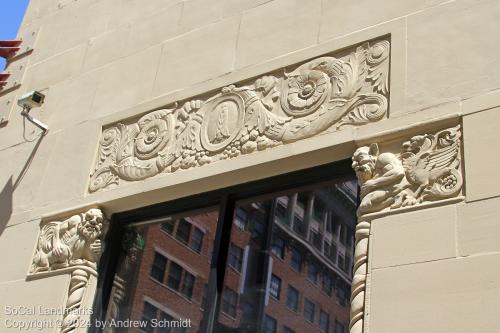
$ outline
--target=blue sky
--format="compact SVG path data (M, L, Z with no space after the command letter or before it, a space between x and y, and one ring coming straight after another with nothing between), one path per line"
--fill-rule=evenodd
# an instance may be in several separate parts
M15 39L18 30L23 18L26 9L29 2L29 0L0 0L0 40ZM0 57L0 71L4 69L5 63L4 59Z

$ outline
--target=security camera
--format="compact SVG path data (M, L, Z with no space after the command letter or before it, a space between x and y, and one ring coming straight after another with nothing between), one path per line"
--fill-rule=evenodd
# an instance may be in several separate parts
M31 91L21 96L21 97L18 101L18 105L22 107L24 108L22 109L30 109L35 107L39 107L43 104L45 97L45 95L37 91Z
M18 105L23 108L21 115L27 119L41 129L42 129L44 134L48 131L48 126L35 118L29 114L32 108L36 107L40 107L43 103L45 98L45 95L37 91L31 91L21 96L21 97L18 101Z

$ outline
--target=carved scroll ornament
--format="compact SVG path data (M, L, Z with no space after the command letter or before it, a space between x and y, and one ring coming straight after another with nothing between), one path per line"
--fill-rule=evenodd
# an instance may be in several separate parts
M459 124L458 126L442 130L434 134L426 134L414 136L401 145L401 151L397 153L379 151L379 147L376 143L357 149L352 158L353 162L352 166L356 173L361 189L361 202L358 208L358 223L356 227L356 239L352 287L350 333L363 333L363 328L369 241L371 222L367 214L407 207L458 196L462 188L463 178L461 171L461 129Z
M64 333L75 332L81 312L82 304L91 275L97 276L97 264L102 252L102 245L101 240L106 229L106 220L101 210L96 208L92 208L83 213L72 216L62 221L52 221L43 224L41 228L36 249L28 275L28 279L39 278L60 274L71 273L70 283L65 308L64 316L60 332Z
M97 191L113 184L118 185L121 180L136 181L151 177L161 173L170 173L180 169L186 169L295 141L316 135L328 129L334 130L346 125L360 125L382 119L386 114L387 108L390 43L384 39L375 42L365 43L341 57L325 56L314 59L279 77L267 75L255 80L252 84L239 87L233 85L225 87L217 94L204 100L191 100L178 107L153 111L141 117L137 122L126 125L119 123L105 129L100 140L96 165L90 179L89 192Z

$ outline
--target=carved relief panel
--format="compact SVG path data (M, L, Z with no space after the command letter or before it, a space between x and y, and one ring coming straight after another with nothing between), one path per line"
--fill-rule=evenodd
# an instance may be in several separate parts
M137 181L163 173L171 173L181 169L187 169L284 144L314 136L326 131L334 131L344 126L357 126L383 119L388 112L390 43L385 38L365 43L337 53L316 58L289 69L282 69L282 74L267 74L246 84L227 86L207 98L196 98L176 104L170 108L153 111L132 122L114 124L104 129L100 140L96 164L91 174L89 193L117 185L123 181Z

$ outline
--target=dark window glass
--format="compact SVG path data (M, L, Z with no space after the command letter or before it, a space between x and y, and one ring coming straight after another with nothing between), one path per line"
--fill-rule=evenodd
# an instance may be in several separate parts
M281 197L279 198L278 198L275 210L276 217L278 222L286 224L290 224L287 215L287 205L289 198L287 197Z
M238 295L237 294L234 290L227 288L225 288L223 292L222 307L222 311L230 316L234 318L236 317L236 312Z
M326 294L330 296L332 295L333 285L333 280L330 273L325 273L323 276L322 285L322 289Z
M304 307L304 317L310 322L314 322L315 312L315 305L313 302L306 298L305 300Z
M158 309L154 306L148 302L144 302L144 306L143 310L142 319L143 321L147 322L147 326L142 329L146 332L151 332L153 331L153 327L151 325L151 321L152 319L156 319Z
M284 326L283 332L286 333L295 333L295 331L286 326Z
M338 257L338 265L343 271L345 267L345 261L343 256L339 254Z
M153 264L151 268L150 276L156 280L160 282L163 282L165 271L167 260L165 257L160 254L156 252L155 251Z
M322 332L328 332L329 322L329 314L321 310L320 312L319 325Z
M347 241L347 229L345 225L343 224L341 224L340 227L340 233L339 238L340 242L342 245L346 245Z
M203 242L204 234L199 228L195 227L194 226L193 234L191 238L191 240L190 247L195 251L199 253L201 252Z
M181 293L187 297L187 298L191 299L193 291L193 289L195 281L195 277L191 274L186 271L185 271L184 275L183 284L181 289Z
M170 267L167 281L167 285L171 288L177 290L179 289L180 282L183 269L179 265L174 262L170 261Z
M309 280L314 283L317 283L318 279L318 267L316 263L312 262L308 262L307 275Z
M234 222L236 226L242 230L245 230L247 225L248 217L248 215L246 211L238 207L238 208L235 209L235 215Z
M339 285L336 290L336 295L340 304L344 307L347 303L347 291L346 291L344 286L343 285Z
M325 206L322 200L321 200L317 197L315 197L314 204L314 208L313 212L315 219L316 219L321 222L323 222L325 218L326 210Z
M280 237L274 237L272 247L272 253L273 253L278 257L282 259L284 258L285 250L285 241Z
M311 234L311 238L313 246L320 250L321 250L322 240L322 238L319 232L320 231L312 231Z
M181 219L177 228L176 238L180 241L185 244L188 244L190 236L191 229L191 225L187 220L183 219Z
M170 315L164 312L160 312L160 319L159 319L162 323L163 321L167 322L167 321L169 322L177 319L175 319ZM156 329L156 333L173 333L173 329L170 327L157 327Z
M286 303L288 308L294 311L298 311L299 294L298 290L291 286L288 287L287 299Z
M344 333L344 325L339 322L336 320L335 319L334 329L334 333Z
M292 248L291 251L291 262L290 264L293 269L298 272L302 271L301 270L302 262L302 255L299 250L295 249L297 248Z
M265 315L265 323L264 328L265 326L264 333L276 333L277 329L277 320L267 315Z
M161 224L161 229L171 235L173 234L176 221L174 220L170 220Z
M306 234L307 228L306 224L303 219L304 218L296 214L294 216L293 229L296 233L302 236L305 236Z
M351 259L349 255L346 255L345 257L343 270L347 273L349 274L351 270Z
M229 250L228 264L239 272L241 272L243 257L243 249L233 244L231 244Z
M270 295L277 299L281 298L280 297L281 285L281 279L275 275L274 274L271 276L270 289Z

